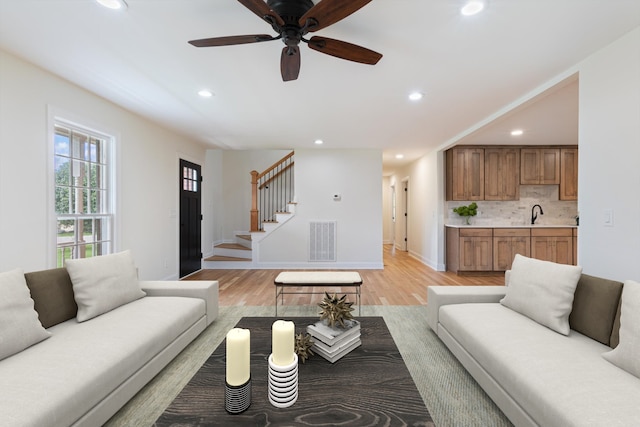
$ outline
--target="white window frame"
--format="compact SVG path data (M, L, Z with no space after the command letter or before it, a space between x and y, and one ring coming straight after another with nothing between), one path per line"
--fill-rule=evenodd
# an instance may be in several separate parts
M117 184L117 157L119 136L117 132L109 131L103 127L97 126L90 121L67 113L61 114L53 107L49 107L47 148L48 192L48 210L49 214L48 227L48 264L50 268L59 267L57 254L58 248L58 219L62 217L73 219L108 218L110 222L108 237L102 240L109 240L110 244L107 253L115 253L118 248L119 224L117 210L118 189ZM55 125L74 129L98 138L105 140L106 151L105 156L107 168L106 179L107 196L105 202L107 206L107 212L96 214L82 214L58 215L55 205L56 200L55 191L56 186L55 167Z

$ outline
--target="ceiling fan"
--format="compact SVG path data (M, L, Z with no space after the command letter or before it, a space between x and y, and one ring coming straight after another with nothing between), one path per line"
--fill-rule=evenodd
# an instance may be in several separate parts
M278 35L274 36L263 34L218 37L188 41L192 46L201 47L224 46L270 41L281 39L285 45L281 54L281 73L283 81L297 80L300 69L300 53L299 48L300 42L306 43L311 49L343 59L366 64L374 65L382 58L381 54L363 47L342 41L320 36L314 36L309 39L304 37L307 33L317 31L327 27L343 19L368 4L371 0L320 0L315 6L312 0L254 0L237 0L243 5L269 24Z

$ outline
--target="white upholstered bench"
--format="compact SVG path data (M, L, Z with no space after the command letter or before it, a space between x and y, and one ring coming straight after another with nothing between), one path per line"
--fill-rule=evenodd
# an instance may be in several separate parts
M279 296L284 304L284 294L320 294L325 292L320 292L304 290L290 290L288 293L286 289L302 287L306 288L321 287L351 287L354 289L350 292L341 292L341 293L355 296L358 307L358 315L361 316L361 292L362 278L358 272L338 271L289 271L279 273L274 281L275 289L275 312L277 318L278 301Z

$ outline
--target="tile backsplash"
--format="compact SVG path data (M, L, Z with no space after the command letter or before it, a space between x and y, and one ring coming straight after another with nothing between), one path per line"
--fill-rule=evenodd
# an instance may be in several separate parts
M529 225L531 221L531 210L534 204L541 204L544 215L537 214L536 225L576 225L577 207L577 201L559 201L559 185L520 185L520 200L514 201L476 201L478 208L478 214L471 218L471 225ZM445 224L463 224L465 219L453 212L453 208L472 203L468 201L446 201Z

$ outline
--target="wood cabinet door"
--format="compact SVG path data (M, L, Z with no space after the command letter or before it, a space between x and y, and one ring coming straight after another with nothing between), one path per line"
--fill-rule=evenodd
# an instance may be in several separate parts
M460 237L460 243L459 247L460 251L459 270L464 271L489 271L493 270L492 237Z
M573 237L531 237L531 257L537 259L564 264L573 265Z
M484 200L484 176L485 172L484 157L484 149L480 148L453 148L447 154L447 163L450 167L451 171L451 175L447 177L447 183L451 188L451 190L447 189L447 195L451 200L470 201Z
M560 149L554 148L522 148L520 154L521 164L520 169L521 184L527 185L546 184L560 184Z
M540 180L539 184L560 184L560 149L540 149Z
M530 254L531 239L528 237L518 236L520 237L494 237L493 246L493 271L505 271L511 269L514 258L516 254L520 254L529 258Z
M485 148L484 152L485 164L485 200L519 200L520 173L520 150L508 148Z
M572 148L564 148L560 150L561 167L560 186L559 196L560 200L577 200L578 194L578 149Z

